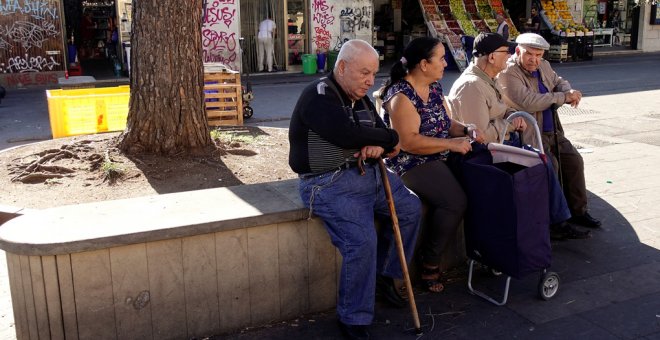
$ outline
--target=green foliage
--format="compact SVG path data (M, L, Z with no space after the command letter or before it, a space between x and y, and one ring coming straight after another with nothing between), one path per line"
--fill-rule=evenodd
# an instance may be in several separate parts
M124 175L125 170L117 163L107 159L103 163L101 168L104 175L104 179L109 181L110 183L114 183L118 179Z

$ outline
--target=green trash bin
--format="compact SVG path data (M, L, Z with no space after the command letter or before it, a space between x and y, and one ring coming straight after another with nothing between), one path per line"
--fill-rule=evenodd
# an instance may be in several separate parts
M337 58L339 52L337 51L332 50L328 52L328 57L327 61L328 65L327 64L328 71L332 71L334 68Z
M303 72L305 74L316 74L317 70L317 56L314 54L305 54L302 56Z

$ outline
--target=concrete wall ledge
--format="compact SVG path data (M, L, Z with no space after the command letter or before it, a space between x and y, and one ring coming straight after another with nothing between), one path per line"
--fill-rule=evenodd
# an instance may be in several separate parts
M307 212L297 195L297 179L277 182L193 191L57 207L25 213L19 208L5 207L4 211L16 211L16 215L24 215L8 221L0 229L0 249L19 255L51 255L75 253L137 243L175 238L303 219L307 217Z
M299 200L297 180L284 181L177 193L58 207L28 212L0 225L0 248L6 251L8 272L17 339L171 339L200 338L221 334L248 326L259 326L273 321L290 319L303 314L328 310L336 305L337 282L341 266L341 256L332 244L321 220L317 218L308 219L308 211ZM462 232L443 261L454 264L464 259ZM0 217L10 218L23 212L20 208L0 207Z

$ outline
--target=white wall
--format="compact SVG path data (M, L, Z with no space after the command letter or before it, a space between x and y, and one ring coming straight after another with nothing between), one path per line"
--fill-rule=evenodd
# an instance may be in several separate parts
M218 0L209 0L206 4L206 9L203 19L202 36L203 58L203 62L220 62L228 66L233 70L240 70L241 62L239 40L240 25L239 10L239 1L233 2Z
M645 52L660 51L660 25L650 25L651 8L651 4L646 4L641 12L640 19L640 33L638 39L638 49L645 51Z
M311 0L310 5L312 30L311 33L311 53L315 53L318 50L338 50L345 40L357 38L372 43L373 31L373 6L371 0Z

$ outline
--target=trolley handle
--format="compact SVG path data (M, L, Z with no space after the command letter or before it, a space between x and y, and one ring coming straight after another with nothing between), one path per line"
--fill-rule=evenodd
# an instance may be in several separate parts
M541 154L544 154L543 146L541 138L541 134L538 127L536 120L532 115L527 112L521 111L517 111L510 114L505 120L508 126L514 119L518 117L522 117L526 122L528 129L531 125L534 131L537 145L532 145L539 149ZM508 129L506 128L501 132L500 140L503 141L506 135Z

